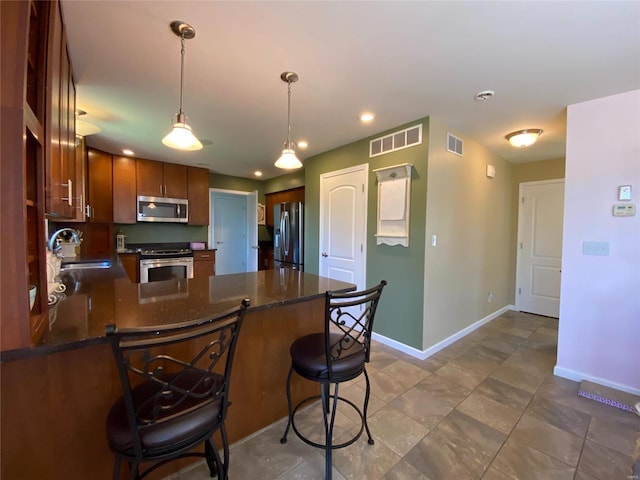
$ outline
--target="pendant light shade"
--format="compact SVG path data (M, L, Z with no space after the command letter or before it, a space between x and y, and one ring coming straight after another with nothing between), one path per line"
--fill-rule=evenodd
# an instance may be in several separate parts
M529 146L536 142L539 136L543 131L540 129L528 129L524 130L521 130L510 133L505 138L510 142L512 146L520 148Z
M282 80L288 84L288 123L287 138L281 155L274 164L278 168L290 170L301 168L303 166L302 162L298 159L293 148L293 145L290 140L291 122L290 123L291 100L291 83L296 82L299 78L295 72L283 72L280 76Z
M183 110L183 95L184 71L185 39L191 39L195 37L195 30L192 26L181 21L173 21L170 25L173 32L181 38L181 67L180 90L180 99L179 110L175 118L171 131L162 139L162 143L167 146L175 149L193 151L202 149L202 144L199 140L193 133Z

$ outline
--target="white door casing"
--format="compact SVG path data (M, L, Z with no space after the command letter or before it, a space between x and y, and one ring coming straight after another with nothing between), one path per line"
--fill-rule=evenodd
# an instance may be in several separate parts
M364 289L366 285L366 240L367 218L367 192L368 163L353 167L323 174L320 178L320 210L319 273L323 276L355 284L358 289Z
M516 286L516 308L521 311L558 318L559 314L562 249L563 210L564 198L564 179L521 183L519 193L518 232Z

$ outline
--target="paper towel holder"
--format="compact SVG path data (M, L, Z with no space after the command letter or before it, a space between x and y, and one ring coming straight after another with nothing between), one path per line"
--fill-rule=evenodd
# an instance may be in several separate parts
M378 195L376 245L404 246L409 247L410 196L411 190L411 174L412 164L406 163L397 165L375 169L378 185Z

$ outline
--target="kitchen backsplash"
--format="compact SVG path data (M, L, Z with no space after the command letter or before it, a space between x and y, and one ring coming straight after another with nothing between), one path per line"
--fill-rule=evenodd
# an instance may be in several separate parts
M198 241L207 243L208 239L208 226L192 226L168 223L165 224L159 223L119 224L114 224L114 234L120 230L126 235L126 243L132 243L185 242L193 242Z

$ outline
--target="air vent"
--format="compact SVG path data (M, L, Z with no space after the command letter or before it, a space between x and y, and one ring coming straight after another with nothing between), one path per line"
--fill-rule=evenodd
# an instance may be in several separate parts
M384 154L417 145L422 143L422 124L414 126L370 141L370 157L372 157Z
M459 138L456 137L450 133L447 133L447 151L448 151L457 155L462 156L463 148L463 141Z

